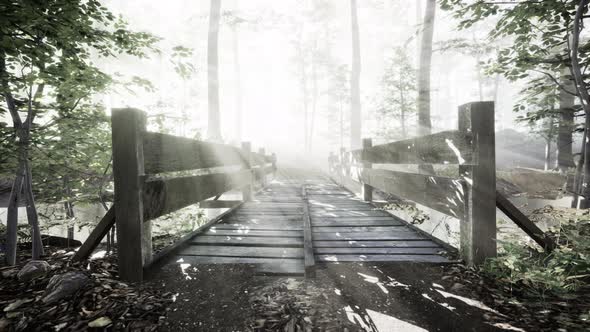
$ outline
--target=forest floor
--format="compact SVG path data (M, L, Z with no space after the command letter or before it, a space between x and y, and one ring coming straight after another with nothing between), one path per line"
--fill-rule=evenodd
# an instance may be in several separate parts
M159 329L166 331L306 331L310 330L333 331L566 331L590 330L590 324L579 318L590 310L590 297L562 298L517 298L514 289L510 290L492 280L483 279L471 269L458 265L437 266L416 264L368 263L342 263L327 265L318 269L316 279L288 277L255 276L253 267L246 265L202 265L182 269L177 265L171 264L165 267L154 277L153 286L175 294L175 300L170 307L168 318Z
M500 281L483 278L473 270L461 265L435 265L388 263L350 263L330 264L318 267L316 278L256 276L254 266L243 264L234 265L218 264L193 266L183 269L177 264L169 264L158 270L141 286L118 281L115 255L96 258L86 264L73 264L69 261L73 251L47 248L48 255L44 258L51 266L49 273L29 281L19 281L15 274L27 259L16 267L0 267L0 305L3 309L0 319L0 331L78 331L97 326L94 330L159 331L363 331L572 331L589 330L590 292L582 290L567 297L526 297L518 289L510 288ZM88 283L73 295L55 303L44 303L42 299L50 279L54 276L72 271L80 272L88 276Z

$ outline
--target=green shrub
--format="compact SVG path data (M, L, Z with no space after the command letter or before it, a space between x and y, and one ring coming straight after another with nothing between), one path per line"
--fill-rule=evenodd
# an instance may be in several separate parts
M548 231L560 246L551 253L546 253L538 249L522 244L507 242L500 243L502 254L498 257L487 261L483 268L485 273L501 281L509 283L514 286L518 286L529 292L542 295L548 292L559 294L567 293L575 290L590 283L590 222L588 211L583 211L567 209L556 209L548 207L535 211L531 219L545 218L549 217L557 221L556 225Z

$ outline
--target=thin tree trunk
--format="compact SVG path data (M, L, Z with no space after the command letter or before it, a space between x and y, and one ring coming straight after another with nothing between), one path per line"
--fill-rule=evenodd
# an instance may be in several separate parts
M314 53L311 65L312 65L312 77L311 75L312 81L312 101L311 120L310 122L308 143L307 152L311 152L313 143L313 139L315 119L316 113L318 96L317 67L316 58Z
M418 84L418 135L422 136L431 134L431 118L430 109L431 99L430 95L431 89L431 71L434 23L436 8L436 0L427 0L421 44ZM435 169L430 165L420 165L419 169L422 173L433 174Z
M559 125L557 143L557 155L556 166L560 172L565 173L570 168L575 166L573 160L572 149L574 122L574 112L575 96L571 93L575 89L570 78L570 72L569 68L564 68L561 75L561 85L564 87L560 91L559 95L560 103L559 107L560 111Z
M32 259L39 259L43 254L43 248L37 212L33 193L32 188L32 172L29 163L28 159L25 159L25 171L24 188L26 200L26 211L28 219L29 224L31 227L32 253Z
M590 0L584 0L579 3L576 12L573 27L571 53L572 71L582 106L583 104L585 115L585 121L584 128L586 132L585 139L583 143L584 147L583 158L583 179L580 188L581 195L583 198L580 204L580 208L586 208L590 205L588 203L590 196L590 141L587 132L590 127L590 97L587 90L586 85L583 79L581 68L579 61L579 46L580 34L583 27L583 17L584 11Z
M208 43L207 53L208 67L208 139L215 141L221 141L220 114L219 91L219 74L218 69L219 65L218 52L218 43L220 23L221 0L210 0L210 15L209 20Z
M424 26L421 46L418 88L418 117L419 135L421 136L431 134L431 127L430 104L431 100L430 96L431 88L430 84L431 78L432 48L436 2L435 0L427 0L427 4L424 22Z
M399 88L400 96L400 119L401 125L402 139L406 139L407 138L406 125L405 113L406 113L405 97L403 89L402 74L402 70L401 65L399 70L400 72Z
M357 0L350 0L351 14L351 26L352 48L351 88L351 121L350 125L351 131L351 149L356 149L361 147L361 130L362 126L361 121L360 83L361 63L359 29L357 7Z
M237 24L233 24L232 27L233 40L234 60L234 66L235 100L235 130L236 132L235 136L237 142L241 142L242 138L242 100L241 69L240 61L239 38Z
M8 265L14 265L17 263L18 219L19 200L20 192L22 192L22 186L24 178L24 166L20 161L13 184L9 199L7 210L6 246L5 255L5 260Z

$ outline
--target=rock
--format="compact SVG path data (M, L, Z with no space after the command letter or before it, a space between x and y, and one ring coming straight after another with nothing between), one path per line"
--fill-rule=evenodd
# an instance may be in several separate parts
M50 269L50 265L46 261L40 260L31 260L24 265L22 269L18 272L17 277L21 281L27 281L46 275Z
M89 278L83 273L74 271L75 272L69 272L62 274L53 276L50 280L48 285L45 291L45 295L42 300L45 303L51 303L57 301L61 299L69 296L75 293L89 282Z
M33 299L19 299L15 301L6 306L3 311L5 312L9 312L14 311L20 307L22 305L33 301Z

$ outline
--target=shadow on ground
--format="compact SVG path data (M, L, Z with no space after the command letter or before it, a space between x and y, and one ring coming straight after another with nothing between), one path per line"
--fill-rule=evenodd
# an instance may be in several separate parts
M151 283L175 294L175 301L170 309L166 325L161 330L168 331L361 331L495 331L511 330L521 331L514 319L497 312L479 301L460 294L469 294L470 282L464 284L453 281L445 275L445 267L415 264L365 263L330 264L317 269L317 277L312 279L266 276L255 276L255 266L246 264L236 265L218 264L190 266L179 263L169 264L155 274Z

